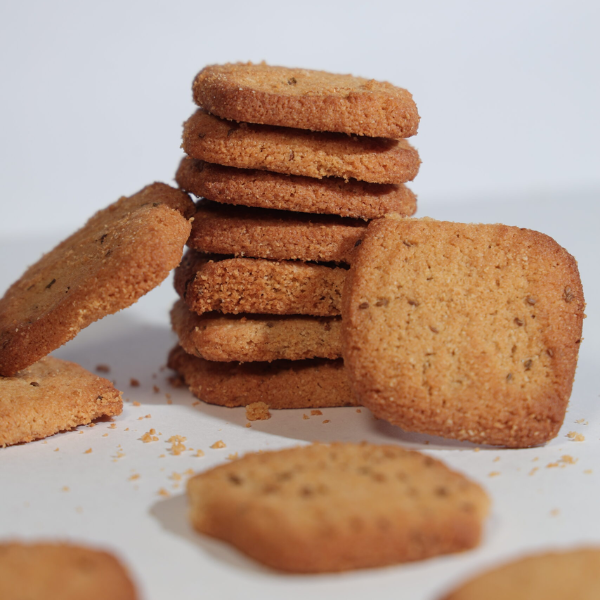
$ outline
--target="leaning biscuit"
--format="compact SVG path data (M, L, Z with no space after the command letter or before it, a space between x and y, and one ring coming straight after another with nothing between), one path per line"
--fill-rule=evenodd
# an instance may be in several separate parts
M319 359L307 360L238 363L234 362L212 362L186 353L181 347L177 346L171 352L168 359L168 367L179 373L192 393L206 403L229 407L238 407L259 402L263 402L273 409L323 408L328 407L355 406L356 402L345 373L343 361Z
M335 316L340 314L342 290L347 271L345 269L307 263L246 258L227 258L188 251L176 271L174 283L176 291L191 309L199 314L216 310L225 313L304 314L318 316Z
M42 438L89 423L98 417L119 415L122 411L122 402L121 393L107 380L91 373L75 363L65 361L49 356L42 359L11 377L0 377L0 447L31 441Z
M124 567L113 555L106 552L64 543L45 543L25 544L14 542L0 543L0 599L9 600L136 600L138 596L129 575Z
M271 66L264 64L239 63L207 66L196 77L193 84L193 95L195 102L211 113L229 119L319 131L331 131L375 137L406 138L416 134L419 122L417 108L410 93L387 82L380 82L350 75L342 75L312 70Z
M200 160L232 167L267 170L292 175L299 175L317 178L330 177L352 178L373 183L396 184L411 181L418 173L420 161L418 153L406 140L395 140L380 138L364 138L337 133L310 132L305 130L232 122L220 119L199 108L184 124L182 148L188 155Z
M189 309L181 299L171 309L171 323L182 347L187 353L211 361L226 361L249 362L281 360L300 360L312 358L322 358L335 359L341 357L341 320L337 317L317 317L297 315L252 315L248 314L232 315L217 313L196 314Z
M26 270L23 276L10 287L0 302L0 375L10 376L33 363L76 336L79 331L98 319L129 306L165 279L171 270L179 264L183 247L189 235L191 226L187 219L193 215L194 205L187 195L162 183L154 183L129 198L123 198L96 214L80 229Z
M357 251L347 279L343 304L343 354L352 384L362 402L378 416L404 429L475 442L516 447L525 447L543 443L556 436L562 424L572 386L581 336L584 302L576 261L550 237L534 231L501 225L469 225L429 220L385 218L371 224Z
M562 600L569 598L580 600L595 600L600 597L600 549L595 548L573 550L561 553L540 554L520 559L487 572L475 578L444 596L442 600Z
M191 522L199 532L227 541L253 558L273 568L296 573L330 572L381 566L424 559L438 555L466 550L478 546L489 503L486 494L479 486L431 457L391 445L337 443L330 445L314 445L271 452L256 453L200 474L188 481Z
M316 215L242 207L234 207L206 201L198 203L187 246L202 252L279 260L291 260L350 263L355 248L359 243L368 225L363 221L330 215Z
M405 216L412 216L416 210L416 197L411 190L402 184L378 184L332 177L317 179L310 177L289 175L254 169L242 169L209 163L184 156L174 177L181 189L200 197L222 203L308 213L331 214L368 220L393 212Z

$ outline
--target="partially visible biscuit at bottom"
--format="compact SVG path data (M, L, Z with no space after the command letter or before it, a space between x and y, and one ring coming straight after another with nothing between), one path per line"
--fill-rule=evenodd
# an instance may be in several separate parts
M226 541L253 558L273 568L296 573L334 572L362 568L370 568L424 559L438 555L471 549L478 545L489 506L488 496L478 485L429 456L392 445L336 443L331 445L318 444L271 452L255 453L197 475L188 482L191 520L195 528L200 532Z
M188 354L178 345L169 353L168 366L180 374L192 393L205 402L228 407L239 407L258 402L264 402L272 409L317 408L345 406L357 406L356 402L346 377L342 360L329 360L319 359L296 361L279 360L268 363L262 362L243 363L229 362L212 362Z
M14 542L0 544L0 599L5 600L115 600L136 600L138 596L134 586L126 570L114 556L106 552L64 543L41 543L25 544Z
M77 364L61 360L50 356L42 359L11 377L0 377L0 447L40 439L90 422L99 417L118 415L122 412L122 403L121 392L114 387L110 381L89 372Z
M600 548L585 548L558 553L539 554L520 559L486 572L474 578L443 597L443 600L561 600L568 598L580 600L597 600L600 596Z

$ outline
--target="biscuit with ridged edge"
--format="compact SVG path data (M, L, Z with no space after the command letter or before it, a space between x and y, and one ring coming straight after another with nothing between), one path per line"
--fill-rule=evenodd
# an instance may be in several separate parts
M357 404L346 376L342 360L313 359L309 360L279 360L271 362L212 362L186 353L181 347L177 346L169 354L168 367L179 373L192 393L206 403L229 407L239 407L258 402L263 402L273 409L321 408L347 406L356 406Z
M0 447L31 441L42 438L89 423L98 417L119 415L122 411L122 402L121 393L107 380L91 373L79 365L49 356L42 359L11 377L0 377Z
M343 354L351 381L362 403L380 417L407 430L480 443L522 448L543 443L556 436L563 421L571 391L581 337L584 297L575 259L550 237L537 232L503 225L460 224L423 219L399 219L387 217L370 224L348 276L343 298Z
M45 542L31 543L21 543L13 541L0 544L0 597L4 600L94 600L136 600L138 596L133 583L126 569L111 553L68 543Z
M580 600L597 600L600 596L600 548L583 548L567 551L534 555L519 559L486 572L474 578L443 597L443 600L561 600L568 598Z
M333 215L314 215L245 207L235 207L202 200L198 205L187 246L201 252L276 260L291 260L350 263L355 248L359 243L368 225L362 220L348 219Z
M199 315L190 310L180 299L171 310L171 324L179 339L179 343L187 353L212 361L226 361L249 362L281 360L300 360L314 358L336 359L341 357L341 322L339 317L316 317L300 315L253 315L249 314L229 315L218 313L207 313Z
M255 453L197 475L188 481L191 522L199 532L224 540L255 559L273 568L295 573L317 573L376 567L425 559L438 555L467 550L478 546L489 504L488 496L478 485L429 456L392 445L337 443L330 445L317 444L278 451Z
M10 287L0 302L0 375L10 376L30 365L76 336L79 331L95 321L129 306L162 282L179 263L191 228L188 220L196 209L186 193L161 183L153 183L130 197L124 197L92 216L85 225L27 269L23 276Z
M254 169L242 169L209 163L184 156L177 171L175 178L180 188L197 196L221 203L316 214L331 214L367 220L380 217L392 212L411 217L416 211L416 197L410 189L402 184L378 184L332 177L320 179L276 173Z
M205 255L189 249L176 271L174 282L176 291L191 309L199 314L212 311L227 313L304 314L318 316L336 316L340 314L342 290L347 271L345 269L309 263L246 258L231 258L214 255Z
M193 82L193 93L194 101L211 113L232 120L321 131L331 131L375 137L404 138L417 134L419 116L412 95L406 90L385 82L380 82L350 75L334 74L322 71L245 63L211 65L202 69Z
M405 140L360 137L337 133L313 132L298 129L233 122L220 119L199 108L184 124L182 149L190 156L200 160L232 167L263 170L292 175L299 175L317 178L332 177L351 178L374 183L395 184L411 181L417 175L420 165L419 153Z

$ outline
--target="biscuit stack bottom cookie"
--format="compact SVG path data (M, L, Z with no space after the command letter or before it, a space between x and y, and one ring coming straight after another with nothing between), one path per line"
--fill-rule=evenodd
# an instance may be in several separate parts
M416 198L404 183L413 179L420 166L418 153L404 138L416 133L419 118L411 94L390 84L314 71L245 64L206 67L194 80L194 99L200 107L184 125L183 145L186 155L175 176L179 187L200 197L186 256L176 273L175 286L181 299L171 310L172 325L179 338L179 346L170 353L169 366L179 372L194 394L209 403L239 407L263 400L272 408L313 408L356 404L341 359L340 315L342 290L354 249L360 244L369 220L392 212L408 217L416 211Z

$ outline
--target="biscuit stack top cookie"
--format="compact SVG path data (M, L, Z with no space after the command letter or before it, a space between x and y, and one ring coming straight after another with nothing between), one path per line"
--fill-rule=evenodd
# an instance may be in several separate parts
M182 146L186 153L175 176L180 188L201 197L188 244L190 248L176 274L175 286L182 300L172 310L172 322L181 344L171 355L170 364L205 401L234 406L261 400L280 407L339 405L353 403L341 362L340 319L342 287L355 249L360 243L369 220L393 212L408 217L416 211L416 198L405 184L416 176L421 162L417 152L405 138L416 134L419 118L411 93L390 84L346 75L246 63L208 66L199 73L193 82L193 97L200 107L184 125Z

